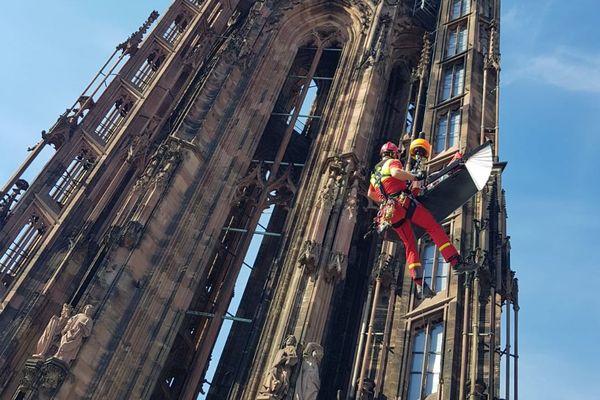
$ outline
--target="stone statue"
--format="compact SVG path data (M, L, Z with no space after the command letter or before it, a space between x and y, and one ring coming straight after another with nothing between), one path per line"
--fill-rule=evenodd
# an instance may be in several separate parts
M285 397L289 389L289 381L293 367L297 364L298 360L296 347L297 343L295 336L289 335L286 339L284 347L277 352L275 359L265 376L259 394L262 396L259 398L266 398L274 400L279 400Z
M62 331L62 335L59 347L54 357L58 358L68 364L76 357L84 338L90 336L93 326L92 314L93 312L93 306L88 304L83 308L83 312L77 314L70 318Z
M335 282L343 276L344 270L344 266L347 257L341 252L330 253L330 258L328 263L324 265L323 275L327 283Z
M51 317L44 331L38 341L35 354L33 354L32 358L46 359L52 351L55 351L59 341L61 333L72 313L71 305L64 303L62 309L60 316L54 315Z
M320 245L315 242L310 240L306 240L303 244L300 254L297 261L300 268L304 267L306 273L311 274L316 271L320 250Z
M316 400L320 387L319 365L323 357L323 349L319 344L309 341L304 352L299 375L296 383L294 400Z

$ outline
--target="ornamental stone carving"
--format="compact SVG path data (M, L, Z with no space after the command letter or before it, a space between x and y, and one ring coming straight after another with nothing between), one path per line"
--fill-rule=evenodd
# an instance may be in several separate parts
M329 260L324 267L323 272L324 279L329 283L336 283L343 276L346 265L347 259L346 255L340 252L336 252L330 254Z
M296 382L294 400L316 400L320 387L320 376L319 367L324 354L322 346L314 342L309 342L306 346L303 354L301 368Z
M426 79L429 70L431 47L431 42L430 33L425 32L423 36L423 45L419 62L416 73L420 80Z
M128 249L132 249L136 247L139 243L142 237L144 226L138 221L130 220L132 221L128 221L124 228L119 232L120 234L118 240L119 245L124 247Z
M327 180L320 193L319 198L321 206L326 209L331 209L336 199L339 189L343 183L343 176L345 172L345 160L337 156L331 159L330 159L327 172L328 176Z
M293 367L298 363L297 346L297 340L294 335L289 335L286 339L283 348L278 351L273 362L264 377L257 399L279 400L284 399L288 392L290 387L290 379Z
M55 315L51 317L47 325L38 341L35 354L32 357L36 359L46 359L57 350L61 335L62 332L71 316L72 312L71 306L65 303L62 308L61 314L59 316Z
M303 244L302 249L298 258L298 268L304 268L307 274L311 274L316 271L320 253L320 244L310 240L306 240Z
M374 277L381 280L383 287L388 287L396 279L396 275L398 270L398 259L390 255L385 253L381 253L378 257L375 264L373 273Z
M297 189L292 178L292 166L290 166L276 179L268 185L267 192L267 200L266 202L267 206L278 205L288 209L291 207Z
M181 160L181 145L170 142L168 146L165 157L161 166L158 171L153 180L157 185L164 186L168 181L177 166Z
M41 371L41 378L40 386L41 392L48 396L52 396L62 384L68 374L68 364L56 358L51 358L43 364Z
M150 129L146 129L142 134L136 135L132 137L125 156L125 161L130 164L133 164L137 166L144 166L148 153L150 149Z
M321 191L320 196L320 203L323 208L327 209L331 209L335 200L335 187L336 177L334 173L330 172L327 180Z
M152 11L148 18L140 28L135 32L125 41L116 46L116 49L121 51L125 54L129 54L132 55L136 53L140 45L145 34L154 21L159 17L159 13L156 11Z
M47 230L47 226L45 222L38 214L34 212L27 221L34 227L35 227L39 234L43 235L46 231Z
M489 28L489 43L487 44L488 50L487 54L484 55L484 67L490 69L500 70L500 57L498 40L497 23L495 20L491 20Z
M67 109L65 113L60 116L49 132L42 130L41 132L42 140L46 143L51 144L55 149L59 149L66 142L72 137L77 124L77 120L75 117L66 115L72 110Z
M366 33L370 26L373 18L374 11L372 6L367 2L363 0L349 0L348 2L359 11L361 23L361 32Z
M14 184L12 188L12 194L8 191L4 193L0 193L0 227L8 216L10 211L18 200L29 187L29 183L23 179L18 179Z
M24 392L37 392L36 385L39 378L42 365L42 361L37 359L30 359L26 361L26 362L22 372L21 378L19 382L19 391Z
M161 144L151 157L149 162L143 173L134 186L134 190L147 186L149 184L153 184L163 186L167 183L170 177L181 160L182 156L181 145L173 141Z
M373 400L374 398L374 394L375 384L373 380L373 379L366 377L361 384L358 399L361 400Z
M244 207L245 204L251 204L256 207L258 204L259 195L267 188L267 175L269 171L260 161L250 168L250 171L241 179L237 182L234 196L231 203L235 207Z
M359 206L359 190L360 180L355 178L351 185L351 187L347 195L346 200L345 206L349 220L353 223L357 223L357 217Z
M380 15L378 20L370 47L365 51L364 60L360 65L364 67L371 66L384 59L387 51L387 43L392 19L389 14L384 13Z

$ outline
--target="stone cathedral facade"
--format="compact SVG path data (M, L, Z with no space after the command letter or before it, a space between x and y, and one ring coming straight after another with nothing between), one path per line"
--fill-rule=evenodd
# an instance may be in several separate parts
M334 399L518 399L518 286L510 265L505 199L501 175L506 164L499 159L499 0L176 0L159 18L157 11L117 49L83 93L47 131L0 193L0 399L197 399ZM442 223L463 255L480 263L478 272L455 276L427 238L420 241L427 282L438 295L418 301L406 268L402 245L365 235L377 208L366 196L368 171L378 160L378 148L389 139L406 146L422 131L434 147L428 171L440 170L453 156L492 140L496 164L487 186ZM45 147L56 150L33 181L22 178Z

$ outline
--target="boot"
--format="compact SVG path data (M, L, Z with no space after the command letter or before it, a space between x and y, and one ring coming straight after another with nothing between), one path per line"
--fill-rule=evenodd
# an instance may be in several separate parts
M416 284L416 294L418 299L421 300L427 298L431 298L435 296L436 292L431 289L426 282L423 282L423 285L420 285Z
M479 267L479 265L475 263L468 262L463 259L459 255L458 260L458 261L453 267L454 271L458 274L462 274L464 273L476 271Z

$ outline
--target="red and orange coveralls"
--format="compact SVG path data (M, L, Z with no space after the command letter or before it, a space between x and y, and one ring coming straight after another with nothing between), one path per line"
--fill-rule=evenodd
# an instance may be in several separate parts
M445 231L428 210L415 199L408 187L408 181L398 179L392 176L392 169L404 169L400 160L388 157L377 164L371 176L369 192L378 194L380 203L388 200L393 202L393 211L389 222L404 244L406 255L406 260L411 278L418 285L423 285L423 269L412 226L413 223L422 228L428 233L440 251L445 260L454 267L459 261L458 253Z

